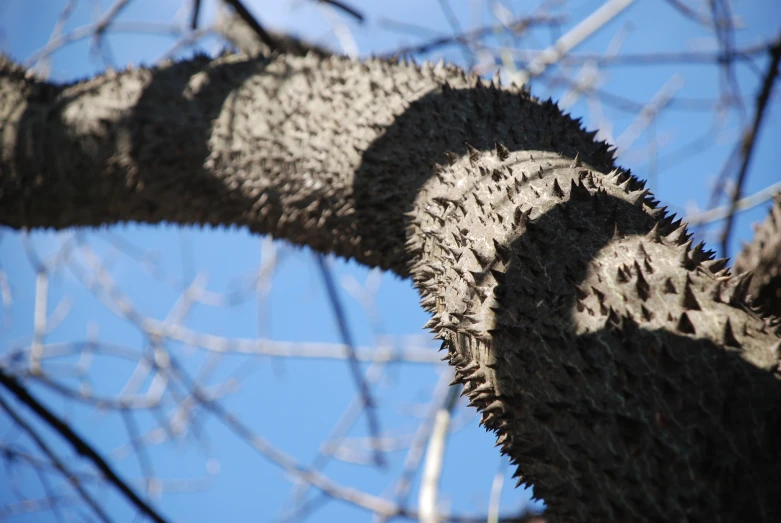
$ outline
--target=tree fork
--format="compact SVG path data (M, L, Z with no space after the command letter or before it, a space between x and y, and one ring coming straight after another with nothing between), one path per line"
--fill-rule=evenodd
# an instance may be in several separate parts
M0 57L0 222L15 228L99 226L122 222L235 225L412 277L432 318L427 326L443 339L457 378L517 469L520 482L534 483L535 494L547 501L550 521L771 521L781 519L781 483L775 479L781 460L781 389L779 382L780 318L760 314L748 304L749 276L731 277L724 261L692 243L684 225L667 215L638 180L614 165L612 151L549 101L541 103L522 89L482 80L452 66L281 54L270 58L229 55L212 60L204 56L151 69L132 69L62 86L37 81Z

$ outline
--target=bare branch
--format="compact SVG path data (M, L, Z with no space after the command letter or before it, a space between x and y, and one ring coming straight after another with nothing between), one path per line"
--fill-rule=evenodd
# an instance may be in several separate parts
M740 145L740 155L742 159L736 182L729 213L720 239L722 252L725 258L728 254L728 247L733 224L733 217L738 207L738 203L741 199L743 187L746 179L751 158L757 141L757 137L764 117L772 89L779 72L779 62L781 62L781 33L772 49L767 71L757 98L755 114L751 128L746 130Z
M636 117L629 125L623 133L616 139L617 155L620 155L628 150L647 128L651 125L658 115L673 99L675 95L684 85L683 78L676 74L668 80L665 84L638 113Z
M664 0L684 16L698 23L707 27L718 27L732 23L732 21L718 16L708 16L707 14L698 12L687 4L680 0Z
M314 0L320 3L331 5L353 17L355 19L360 23L364 23L365 18L359 11L345 3L339 0Z
M555 63L570 51L606 24L630 5L635 0L608 0L608 1L564 35L557 40L553 45L544 50L540 56L534 60L523 70L510 75L510 80L523 85L530 79L540 75L551 65Z
M684 220L691 225L702 225L724 219L732 215L755 207L773 198L775 194L781 192L781 182L777 182L749 196L742 198L736 202L727 204L723 206L687 216Z
M105 476L106 480L119 490L130 503L152 520L158 523L165 523L165 519L135 493L132 488L117 475L105 459L85 440L74 432L72 428L31 395L23 385L13 376L6 373L4 368L0 366L0 383L20 401L32 410L50 427L58 433L73 447L74 451L83 456L94 464L101 472Z
M539 14L519 18L508 25L502 24L495 24L466 31L460 34L440 37L435 38L424 43L413 46L403 47L386 54L387 57L426 53L447 45L458 43L468 44L500 31L506 30L516 34L521 34L531 27L541 25L555 25L563 23L566 19L562 16ZM386 19L379 20L379 25L387 29L408 32L421 29L409 23Z
M190 27L194 32L198 27L198 21L200 12L201 4L201 0L193 0L193 5L191 13L191 18Z
M498 471L495 473L491 489L487 520L487 523L498 523L500 517L499 515L501 494L504 483L504 475L506 467L504 463L500 466Z
M459 387L451 387L444 405L436 414L427 449L419 494L420 523L438 523L440 519L438 512L438 499L439 481L442 471L446 442L452 411L455 406L459 396Z
M346 317L329 269L326 265L323 255L316 255L316 260L324 282L329 300L339 329L340 335L347 351L348 357L348 363L353 380L360 394L366 412L369 431L372 438L379 442L381 430L375 404L369 387L364 377L357 359L355 347L349 330L347 326ZM384 467L385 461L381 449L375 447L374 459L377 466Z
M463 31L457 17L453 11L448 0L438 0L441 9L452 29L455 35L462 34ZM474 57L471 49L467 43L456 39L453 41L458 42L467 65L467 69L471 70L474 65Z
M570 53L560 58L559 63L569 65L575 65L590 62L602 68L620 66L675 64L682 64L691 65L695 64L710 65L721 63L728 58L722 52L702 51L681 51L679 52L666 52L611 54L591 53ZM775 42L771 41L748 46L738 50L733 50L732 59L739 62L749 61L771 49ZM542 50L524 48L518 49L502 47L501 51L506 51L523 60L532 61L539 58L546 51ZM485 45L484 49L495 50L496 48Z
M11 418L35 443L38 447L47 457L52 466L71 484L78 494L81 499L92 509L100 520L106 522L110 522L111 520L99 504L82 485L80 477L70 470L68 470L59 458L32 426L25 421L13 408L13 407L0 396L0 406ZM6 385L5 381L6 375L2 367L0 367L0 383Z
M223 0L227 5L231 6L240 19L249 27L253 30L258 39L264 43L271 51L280 50L280 47L276 39L263 28L251 13L250 13L241 0Z

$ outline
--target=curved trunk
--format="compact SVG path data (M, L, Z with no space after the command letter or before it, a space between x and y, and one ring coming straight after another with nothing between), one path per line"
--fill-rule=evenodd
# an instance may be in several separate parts
M3 124L0 158L0 223L16 227L98 226L124 221L241 226L412 277L432 318L428 325L443 339L460 382L524 480L547 502L552 521L696 521L773 520L780 517L781 483L775 479L781 456L781 388L779 384L779 319L760 316L746 305L747 278L730 278L723 261L692 245L684 228L665 214L636 179L614 167L611 152L550 102L539 102L521 90L488 84L453 67L350 60L310 55L252 59L234 55L212 61L205 58L106 75L68 86L54 86L26 79L22 70L0 60L0 120Z

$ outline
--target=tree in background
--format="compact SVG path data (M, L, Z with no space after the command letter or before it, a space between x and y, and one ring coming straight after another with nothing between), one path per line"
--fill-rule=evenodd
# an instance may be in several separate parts
M478 472L465 464L471 446L459 449L448 433L470 412L458 407L458 392L467 396L514 465L508 471L546 500L550 520L707 519L774 519L779 485L772 478L778 459L778 249L779 210L774 211L739 260L740 271L756 270L756 277L729 277L726 260L715 258L661 208L639 181L616 167L606 137L627 164L640 164L658 196L674 201L661 176L678 162L689 162L676 181L677 199L690 198L698 183L705 210L690 217L728 253L739 212L768 201L779 183L748 191L753 179L762 177L762 149L781 52L776 26L761 39L738 28L744 22L725 1L699 7L671 1L648 8L673 29L677 23L710 38L715 50L623 52L637 30L657 22L627 0L607 3L578 18L578 6L543 5L528 13L499 2L476 5L471 15L444 1L435 6L453 34L386 51L393 59L354 61L331 53L357 54L361 25L421 32L421 25L366 16L366 10L324 1L337 41L315 46L264 28L271 9L230 2L235 14L212 23L207 3L188 3L171 25L132 21L140 2L116 1L87 26L71 28L79 10L67 2L48 45L24 57L27 69L3 62L0 89L4 141L0 163L0 221L16 229L106 225L118 222L237 225L412 278L456 377L440 366L437 386L427 382L426 406L414 410L420 421L409 433L388 404L420 390L387 367L434 364L434 352L385 335L375 320L373 348L358 347L344 289L372 311L379 273L372 273L363 289L348 277L340 291L324 257L313 258L339 333L336 344L273 341L264 324L275 305L270 285L291 264L289 247L264 242L262 261L247 277L229 280L240 254L220 233L180 234L181 269L153 258L155 235L141 226L124 232L7 233L3 248L7 349L2 358L0 400L9 428L3 443L10 499L4 516L50 511L53 517L113 520L138 512L149 518L224 519L231 503L247 504L233 517L262 516L278 497L257 463L240 457L242 491L219 492L238 440L280 468L296 485L281 519L334 518L322 502L334 498L384 519L405 517L426 521L524 518L517 494L500 515L504 470L495 475L481 515L457 500L445 506L448 477L456 497L479 488ZM61 81L57 55L87 38L97 58L114 63L115 35L126 30L182 34L164 54L181 58L147 70L131 67L65 87L41 79L47 73ZM598 136L519 87L529 81L538 97L547 87L566 107L588 109ZM699 111L713 120L700 136L671 135L659 123L679 111L693 121ZM329 436L319 430L318 411L343 399L344 381L358 393ZM160 494L206 487L220 509L208 515ZM298 307L290 312L292 337L307 338L328 315ZM660 81L661 89L636 101L649 65L672 64L682 72ZM228 319L247 302L256 299L257 332L244 335ZM500 73L489 81L445 64L416 66L405 57L434 58L441 52L478 74ZM75 280L107 307L102 314L70 303ZM131 259L162 286L152 294L124 274ZM626 85L630 96L603 85L609 70L635 67ZM607 24L613 31L603 54L576 49ZM212 283L191 268L199 248L213 256ZM285 372L263 358L317 358ZM26 258L36 284L24 288L17 261ZM215 55L222 38L251 55ZM692 64L711 69L709 83L684 74ZM208 470L203 480L182 479L197 460ZM305 440L324 439L316 457L308 464ZM367 470L325 466L330 459L363 464ZM73 322L92 325L85 338L63 327ZM393 396L376 387L390 376L397 382ZM172 447L202 455L173 460ZM684 97L685 80L695 84L696 97ZM290 272L291 286L303 281L300 268ZM342 372L321 359L345 360ZM631 116L608 118L610 106ZM540 47L538 38L550 32L552 44ZM235 307L218 319L218 306ZM709 198L701 187L714 180ZM717 147L731 136L733 148Z

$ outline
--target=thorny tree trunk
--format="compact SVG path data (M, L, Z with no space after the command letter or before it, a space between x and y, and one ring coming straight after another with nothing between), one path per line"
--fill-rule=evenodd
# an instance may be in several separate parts
M238 225L412 277L432 318L428 324L444 342L458 379L520 474L548 504L550 521L780 521L781 409L779 319L757 313L746 304L748 278L730 278L723 261L692 245L683 226L666 216L637 179L614 167L611 151L550 102L535 101L520 89L486 84L454 67L409 65L376 60L361 62L311 55L252 59L235 55L212 61L203 57L150 70L136 69L61 87L27 79L9 63L0 63L0 222L16 228L96 226L122 222Z

